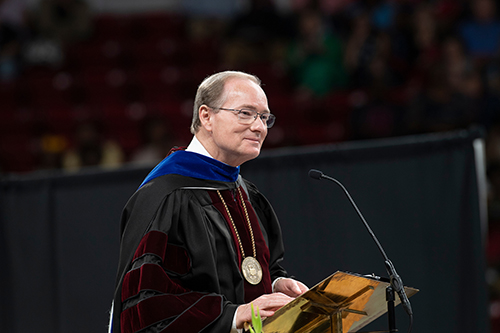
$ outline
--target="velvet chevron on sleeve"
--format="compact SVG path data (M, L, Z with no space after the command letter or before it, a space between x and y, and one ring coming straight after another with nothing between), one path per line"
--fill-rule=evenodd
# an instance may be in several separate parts
M174 271L181 274L189 272L190 266L189 259L186 252L181 248L168 244L168 235L159 231L151 231L143 237L135 254L131 270L127 272L124 278L122 288L122 304L121 325L123 333L132 333L148 328L152 331L153 325L158 331L169 332L178 332L181 327L188 331L200 331L220 316L222 310L223 298L219 295L194 292L186 289L175 282L167 275L166 270ZM175 325L168 325L175 321Z

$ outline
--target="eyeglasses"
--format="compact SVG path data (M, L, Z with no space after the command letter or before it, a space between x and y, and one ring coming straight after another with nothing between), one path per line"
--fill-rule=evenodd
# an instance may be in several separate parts
M241 124L245 124L247 125L251 124L259 117L267 128L271 128L275 122L276 116L268 112L259 113L253 110L243 109L218 108L217 108L209 107L215 109L226 111L237 112L238 119Z

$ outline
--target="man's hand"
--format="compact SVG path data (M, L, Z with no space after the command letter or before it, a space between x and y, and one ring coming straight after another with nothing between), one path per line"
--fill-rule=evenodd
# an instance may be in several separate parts
M295 298L293 298L282 293L275 293L271 294L266 294L261 296L257 298L251 302L254 306L254 310L256 313L258 307L260 312L260 316L264 318L272 316L278 309L287 304ZM238 329L243 328L244 322L251 322L251 304L245 304L238 307L236 315L236 326Z
M284 278L277 280L274 286L274 291L283 293L291 297L297 297L310 289L307 286L300 282L293 279L287 278Z

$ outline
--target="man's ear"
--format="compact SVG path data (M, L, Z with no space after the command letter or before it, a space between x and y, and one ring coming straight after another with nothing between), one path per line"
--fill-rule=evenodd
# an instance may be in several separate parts
M213 113L211 112L209 107L205 105L201 105L198 111L199 113L199 117L201 124L201 126L205 128L206 131L211 132L212 130L212 121Z

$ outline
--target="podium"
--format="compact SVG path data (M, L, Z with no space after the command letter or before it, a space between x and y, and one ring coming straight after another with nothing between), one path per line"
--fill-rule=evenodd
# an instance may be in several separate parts
M386 290L391 284L383 281L379 278L338 271L280 309L273 316L263 320L263 333L270 333L340 333L357 332L363 327L387 312ZM418 289L404 287L408 297L412 296L417 293ZM395 305L401 304L398 296L395 301Z

